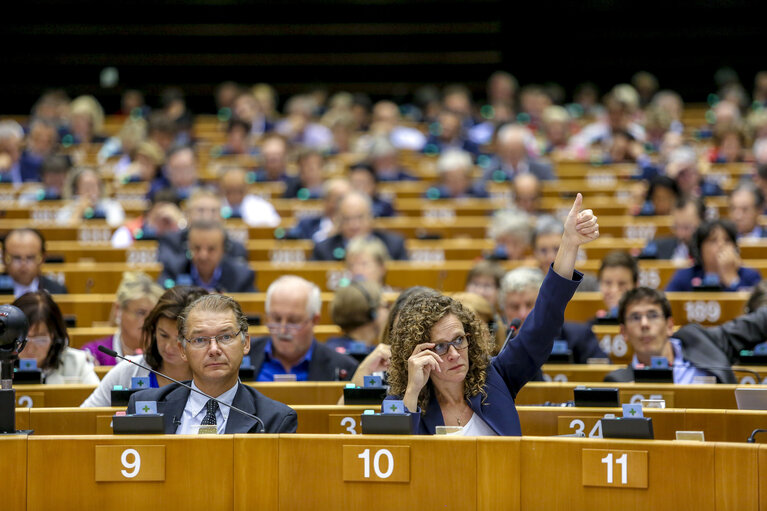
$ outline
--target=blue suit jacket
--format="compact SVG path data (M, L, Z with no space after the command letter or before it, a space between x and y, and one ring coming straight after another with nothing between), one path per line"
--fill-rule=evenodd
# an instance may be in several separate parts
M294 410L283 404L268 398L253 388L239 383L232 405L261 419L264 424L265 433L294 433L297 428L297 415ZM164 414L165 434L174 434L182 416L190 393L188 389L177 384L172 384L164 387L142 390L131 395L126 413L135 414L135 401L157 401L157 412ZM251 433L261 432L261 426L258 422L235 411L230 409L224 434Z
M484 389L487 395L484 399L481 393L469 398L468 403L472 410L500 436L521 436L521 428L514 400L520 389L533 378L551 353L553 342L563 325L565 308L577 288L582 276L580 272L575 271L573 280L563 278L550 269L541 286L535 305L515 338L509 342L497 356L493 358L487 369L487 375ZM411 414L414 434L434 434L437 426L445 424L440 407L436 398L436 393L432 391L430 401L424 415L417 412ZM386 399L398 399L389 395Z
M695 265L694 267L677 270L673 275L665 290L667 292L686 292L694 290L693 279L702 281L705 275L701 266ZM753 287L761 280L761 275L757 270L750 268L741 266L738 271L740 281L736 286L721 289L724 291L736 291Z
M286 236L287 239L312 239L312 237L320 228L322 217L320 216L303 217L292 227L287 231Z

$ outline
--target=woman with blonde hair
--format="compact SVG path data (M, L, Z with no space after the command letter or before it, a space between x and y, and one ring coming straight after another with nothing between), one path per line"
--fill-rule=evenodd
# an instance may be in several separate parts
M122 355L135 355L141 353L141 333L144 320L155 305L162 293L162 289L153 279L143 272L125 272L118 288L112 311L113 322L118 328L113 335L87 343L81 348L85 351L90 352L98 365L113 365L117 362L115 358L99 351L99 345L113 350Z
M103 128L105 115L103 109L95 97L88 95L84 95L76 98L70 103L70 130L73 137L73 143L78 144L101 143L105 142L106 138L103 134Z

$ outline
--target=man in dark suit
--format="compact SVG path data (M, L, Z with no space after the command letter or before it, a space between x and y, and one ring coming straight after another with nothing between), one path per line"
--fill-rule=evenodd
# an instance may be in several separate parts
M510 322L514 319L520 319L523 323L535 304L544 276L540 269L534 268L520 267L507 273L501 281L500 296L500 303L503 310L505 321ZM600 348L597 340L588 324L569 322L565 322L555 340L565 341L572 353L574 363L587 363L589 358L598 358L607 359L608 357Z
M350 182L346 179L338 178L334 178L326 181L323 185L323 211L322 215L303 217L292 227L286 232L286 238L291 239L311 239L317 243L325 240L334 228L333 223L340 199L352 190Z
M40 290L45 290L53 294L67 294L67 289L64 285L46 277L41 274L41 268L45 258L45 239L39 231L29 228L14 229L3 239L3 259L6 274L0 276L0 294L13 294L16 298L28 292Z
M221 197L212 190L201 188L193 191L186 203L184 209L187 226L199 221L221 221L221 211L223 203ZM188 238L189 232L188 228L162 235L158 241L158 261L166 268L178 273L183 273L183 269L187 264ZM229 259L243 261L247 259L247 249L240 243L231 239L226 235L225 240L226 248L225 253Z
M634 381L634 368L650 367L653 357L665 357L672 369L674 383L694 383L695 376L715 376L719 383L737 383L733 373L728 367L737 362L741 350L750 349L767 339L767 308L763 307L754 312L739 317L716 327L704 328L697 324L691 323L674 332L670 303L662 292L645 287L639 287L627 292L622 298L619 307L620 332L634 350L634 356L629 367L616 370L606 375L605 381L616 382Z
M230 297L212 294L201 297L188 306L179 318L179 348L183 359L188 362L192 375L191 387L257 417L260 421L229 408L177 384L137 392L131 396L128 406L128 413L135 413L137 401L156 401L158 413L164 413L165 433L193 434L200 425L215 426L218 434L257 433L291 433L297 430L297 416L295 411L283 404L269 399L254 389L238 382L239 368L243 358L250 350L247 320L238 303Z
M763 238L767 237L767 228L759 225L759 217L764 209L765 198L761 190L752 182L741 182L731 193L729 199L729 217L736 226L739 240L744 238L755 239Z
M221 223L213 221L197 221L190 226L188 233L188 251L190 255L190 259L183 258L182 264L165 264L163 271L159 279L160 284L168 288L178 285L195 285L211 291L234 293L245 292L255 292L255 272L248 267L246 263L231 258L226 255L226 231Z
M271 336L254 339L250 357L258 381L273 381L276 374L294 374L297 381L320 381L347 380L351 378L357 366L357 362L349 356L338 353L320 343L314 338L313 329L320 319L321 299L319 288L312 283L294 275L286 275L275 280L267 290L266 305L267 326Z
M542 161L529 157L526 144L528 140L534 137L523 127L515 125L507 125L499 130L497 137L497 147L496 152L484 175L484 180L501 181L512 181L517 175L531 173L540 180L556 180L556 175L551 165Z
M693 258L690 249L693 235L705 218L705 206L701 200L696 198L682 198L676 204L672 212L672 231L675 236L658 238L648 242L638 258L645 259L655 259L689 261Z
M407 254L403 237L395 233L373 229L373 221L372 204L369 197L359 192L350 192L339 201L336 219L337 233L323 241L315 244L311 259L323 261L344 260L348 242L355 237L375 237L381 240L386 247L391 258L395 260L407 260Z

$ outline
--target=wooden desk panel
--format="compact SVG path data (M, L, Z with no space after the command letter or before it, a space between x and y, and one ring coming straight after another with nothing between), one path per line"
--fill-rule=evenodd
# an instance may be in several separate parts
M497 437L480 437L476 439L477 459L476 485L477 489L477 509L485 511L513 511L524 509L520 505L521 495L524 490L520 485L521 455L521 438ZM536 507L529 509L544 509Z
M27 436L19 435L2 435L0 439L0 476L0 492L2 496L2 508L11 511L24 511L28 510L26 490L28 481L27 476L27 451L28 445Z
M270 398L284 403L290 405L336 405L339 399L343 393L343 389L348 382L302 382L296 383L290 382L286 383L270 382L242 382L247 385L252 386L265 395Z
M718 444L714 445L715 463L714 469L716 474L715 483L715 506L717 510L759 510L759 493L751 490L757 488L760 480L764 478L765 473L759 473L758 458L758 450L747 444L738 445L734 444Z
M563 439L523 438L521 442L520 485L522 489L521 509L546 509L569 510L598 509L650 509L658 511L676 511L680 509L711 509L716 496L714 471L715 463L714 450L711 444L682 443L663 441L609 441L594 439ZM582 485L582 449L608 449L612 451L648 451L648 489L587 487Z
M43 407L77 407L91 394L96 387L95 385L72 384L50 385L36 385L24 384L22 385L13 385L16 391L17 407L20 400L24 405L25 401L21 399L26 396L30 396L32 400L32 408L38 408L42 406L34 402L38 396L42 396L43 400Z
M411 508L475 510L477 506L477 492L476 481L471 475L477 472L476 440L471 438L401 437L374 435L362 437L290 435L281 435L279 442L279 470L280 510L323 511L330 509L359 509L362 502L367 510L391 511L393 503ZM345 445L371 445L371 465L377 447L407 445L410 449L410 481L406 483L366 482L344 482L342 452ZM436 484L435 480L447 472L461 475L449 478L449 484ZM307 468L312 466L311 477L307 477Z
M278 469L279 455L280 435L263 435L233 435L234 452L233 489L234 508L225 508L217 503L212 509L231 509L235 511L276 510L280 509L280 489L279 485L280 473ZM314 478L314 474L322 472L324 464L311 467L306 465L298 468L303 472L299 478ZM227 488L222 486L221 491L226 492Z
M125 407L83 408L64 407L29 409L29 425L35 431L35 435L92 435L105 434L97 430L97 422L100 417L106 417L111 418L118 411L125 411Z
M233 436L212 436L191 439L185 436L141 435L116 437L108 436L31 436L28 441L28 459L30 474L27 487L27 511L99 509L106 505L112 510L132 510L143 503L151 502L151 508L173 510L190 510L233 509ZM95 482L95 447L104 445L124 446L165 445L165 470L164 481L158 482L127 481L123 482Z

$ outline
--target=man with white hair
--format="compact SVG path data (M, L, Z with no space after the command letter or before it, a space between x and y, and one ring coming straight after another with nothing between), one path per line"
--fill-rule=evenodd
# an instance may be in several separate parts
M20 124L12 120L0 121L0 182L12 183L19 186L22 182L35 181L39 181L39 167L25 165L22 159L22 145L24 138L24 131Z
M285 275L274 281L268 288L266 298L266 322L270 335L253 340L250 357L255 370L257 381L274 381L275 375L294 374L297 381L320 381L347 380L351 378L357 366L357 362L349 356L338 353L315 340L313 329L320 321L321 299L320 290L316 285L302 278L292 275Z
M499 130L496 141L496 153L491 164L485 172L484 179L500 182L513 180L516 175L531 173L541 180L551 180L556 179L556 175L551 165L533 158L529 154L527 145L534 142L532 134L524 126L514 125L507 125Z
M376 238L383 242L391 258L395 260L407 260L404 238L396 233L373 228L373 222L372 201L368 196L357 191L353 191L348 193L339 201L335 221L336 233L323 241L315 244L312 255L312 260L327 261L341 261L345 259L346 248L350 240L356 237L369 238Z
M523 323L534 306L544 275L539 269L535 268L520 267L506 273L501 282L500 293L500 303L504 319L508 323L515 319L519 319ZM555 340L567 341L568 348L572 351L573 363L587 363L589 358L600 358L607 359L608 357L601 349L589 325L565 321L561 330Z
M442 153L437 161L437 171L440 177L440 185L430 188L426 193L426 197L430 199L476 198L487 198L488 194L482 183L473 183L471 174L473 167L472 155L465 151L456 149L449 149Z
M498 211L493 217L488 228L488 237L495 242L495 248L490 258L497 260L523 260L530 244L532 230L530 217L525 212L517 210Z

